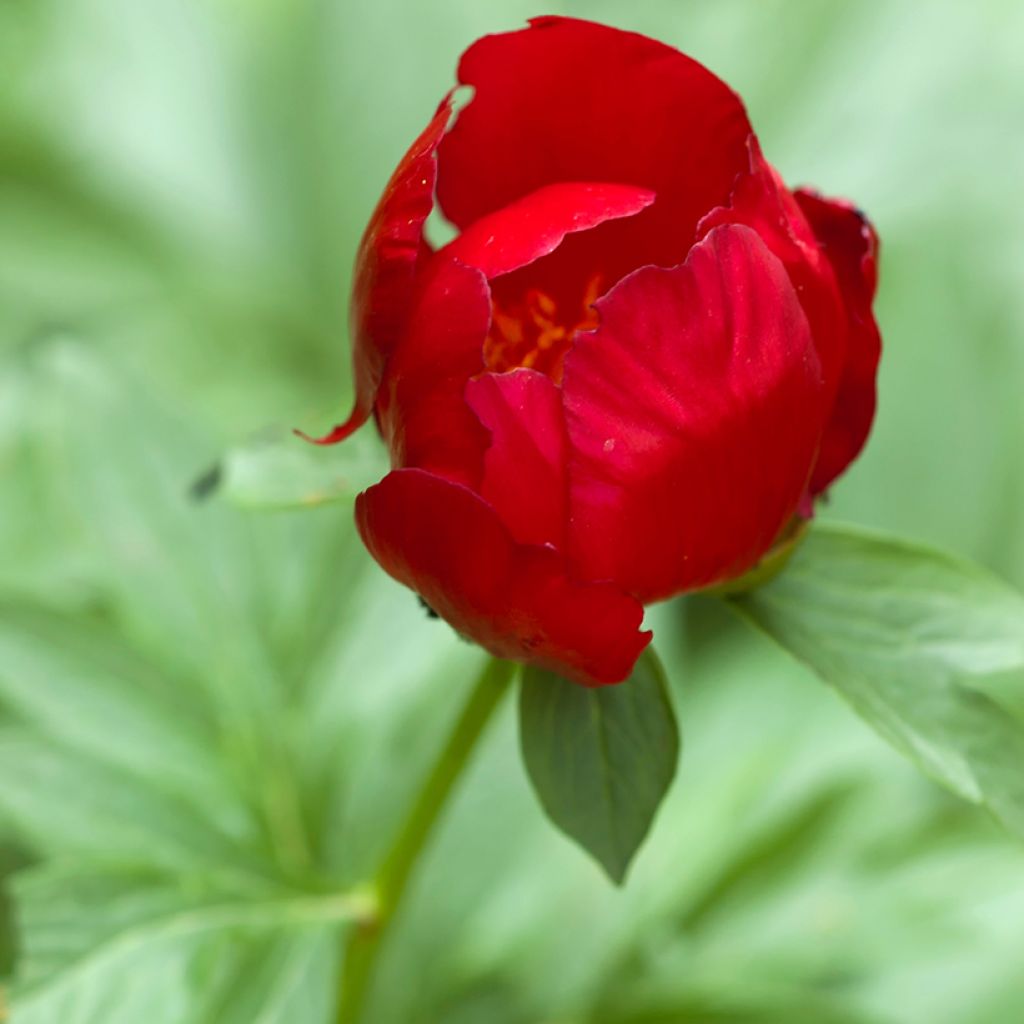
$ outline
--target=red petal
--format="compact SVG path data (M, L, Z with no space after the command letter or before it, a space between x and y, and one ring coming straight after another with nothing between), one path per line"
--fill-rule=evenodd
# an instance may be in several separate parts
M483 457L488 441L487 432L465 402L466 381L484 370L482 351L491 316L490 291L481 271L446 259L434 258L422 274L405 333L390 359L378 400L378 417L395 466L423 468L477 488L483 471Z
M357 256L352 301L353 370L355 393L354 406L348 420L314 443L331 445L344 439L365 422L371 412L387 358L398 340L412 296L417 265L424 252L423 226L432 209L437 172L436 151L450 119L452 108L450 95L442 102L431 122L408 150L386 186L364 234Z
M470 47L460 62L459 79L477 91L439 147L438 199L450 220L462 227L546 185L558 182L598 181L626 183L655 191L657 202L636 217L599 228L602 259L595 260L613 281L626 271L645 264L676 265L685 257L701 215L727 200L736 175L746 166L746 141L751 129L740 100L725 84L699 64L670 47L640 35L576 19L547 17L534 20L526 30L485 37ZM594 236L566 241L569 253L596 246Z
M644 609L633 599L610 584L579 584L568 580L562 558L551 549L515 543L490 506L470 490L418 469L396 470L356 499L356 518L361 535L372 555L391 576L414 590L453 627L497 656L536 664L591 686L624 680L652 634L639 632Z
M825 254L835 271L848 323L848 337L845 361L840 374L838 389L811 484L812 493L821 493L840 475L861 451L868 437L876 408L876 376L881 353L881 337L871 309L877 285L878 239L873 227L857 209L845 201L826 199L809 190L798 190L796 198L808 219Z
M489 279L516 270L553 251L560 245L567 234L589 230L608 220L632 216L653 203L656 196L649 190L626 185L572 182L547 185L476 221L442 251L450 257L482 270Z
M597 304L602 323L594 333L581 335L566 360L564 391L570 446L570 556L580 578L612 580L645 602L717 582L745 572L765 553L798 506L812 466L823 422L821 371L805 315L783 266L754 231L742 226L718 227L693 249L684 264L671 270L644 268L624 280Z
M566 460L567 439L561 392L548 376L532 370L519 369L505 374L485 374L469 383L466 389L467 403L491 432L492 440L485 456L484 473L480 493L495 509L516 540L525 544L548 544L564 547L567 503Z
M556 249L569 232L584 232L610 217L628 216L651 202L650 193L634 187L578 183L544 189L478 223L435 255L421 272L404 334L391 356L378 402L379 418L396 466L421 468L480 489L487 433L465 402L465 383L483 371L483 344L490 325L491 301L485 274L503 274Z
M724 224L744 224L754 229L772 252L785 266L809 321L813 339L821 361L828 406L833 401L845 355L847 339L847 325L832 267L822 254L812 229L796 200L776 171L763 157L756 137L752 134L748 140L749 166L736 182L728 206L716 209L701 221L697 232L702 236L716 226Z

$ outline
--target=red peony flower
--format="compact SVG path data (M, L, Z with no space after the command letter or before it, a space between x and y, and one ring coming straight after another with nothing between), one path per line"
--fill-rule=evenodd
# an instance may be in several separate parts
M353 296L355 405L350 418L320 442L339 442L373 415L390 449L394 470L358 498L355 514L362 537L377 561L459 631L501 657L539 664L588 685L625 680L651 635L641 631L643 604L728 581L750 570L859 453L872 423L880 340L872 314L877 242L871 226L852 206L805 191L790 192L763 157L739 97L700 64L650 38L583 21L545 16L521 31L482 38L462 57L458 80L476 91L454 122L450 95L399 165L371 219L359 251ZM434 196L460 235L435 253L423 237Z

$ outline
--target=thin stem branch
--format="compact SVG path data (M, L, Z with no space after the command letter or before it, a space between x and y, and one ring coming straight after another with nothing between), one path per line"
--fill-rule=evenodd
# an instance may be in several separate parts
M338 979L337 1024L359 1024L380 949L404 895L409 879L457 780L513 677L516 667L513 663L490 659L479 676L439 756L426 778L388 854L381 864L373 887L377 910L372 919L362 922L350 937Z

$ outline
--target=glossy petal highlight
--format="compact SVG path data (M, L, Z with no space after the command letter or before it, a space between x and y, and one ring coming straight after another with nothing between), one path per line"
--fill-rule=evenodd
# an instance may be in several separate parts
M479 269L490 279L521 268L554 251L568 234L589 230L607 221L635 215L655 201L654 193L649 190L627 185L571 182L547 185L474 222L442 251L449 257Z

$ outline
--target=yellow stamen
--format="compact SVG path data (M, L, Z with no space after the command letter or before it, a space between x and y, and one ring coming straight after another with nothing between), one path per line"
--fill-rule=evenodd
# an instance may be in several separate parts
M559 305L552 296L536 288L528 289L522 299L501 307L494 304L491 329L485 342L483 354L486 367L495 372L504 372L518 367L533 368L545 373L557 383L561 382L564 359L577 332L594 329L598 323L597 311L592 307L602 293L602 277L596 273L588 279L574 317L559 317Z

